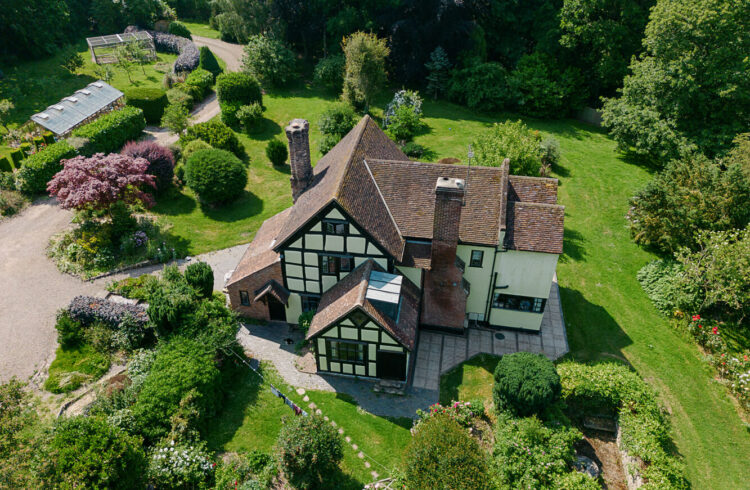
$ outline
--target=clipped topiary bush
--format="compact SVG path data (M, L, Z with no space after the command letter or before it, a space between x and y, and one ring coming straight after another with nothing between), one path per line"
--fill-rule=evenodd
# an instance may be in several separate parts
M152 141L143 141L137 142L131 141L124 146L121 153L134 158L144 158L150 163L146 172L156 177L156 191L162 192L169 188L172 183L174 172L174 157L170 149Z
M135 88L126 89L125 93L127 105L142 109L144 117L147 123L152 124L159 124L165 109L169 102L165 91L159 88Z
M23 161L21 168L16 173L16 187L22 192L28 194L38 194L46 192L47 184L58 171L62 170L61 160L76 157L76 150L64 140L48 146L43 150L32 155Z
M199 150L207 149L211 149L212 147L211 145L202 140L196 139L185 144L182 150L182 156L185 161L195 152Z
M214 77L214 79L220 75L223 71L220 66L217 59L211 51L207 46L202 46L200 49L200 58L199 67L210 72Z
M171 34L193 40L192 39L191 33L187 27L183 23L176 21L172 21L168 27L168 33Z
M86 139L78 151L85 156L90 156L96 153L107 153L118 152L127 141L138 139L146 125L143 110L135 107L125 107L104 115L92 122L78 128L72 132L72 136Z
M198 262L188 265L185 271L184 276L187 283L195 289L201 297L207 298L211 296L213 292L214 280L214 276L213 271L210 265L204 262Z
M0 158L0 172L12 172L14 168L12 161L10 157L4 156Z
M236 113L236 117L240 124L242 125L246 132L249 132L256 127L263 117L263 109L261 105L257 103L255 103L248 105L244 105L239 108Z
M244 107L241 102L235 101L224 101L220 102L221 118L223 123L229 126L235 127L239 125L239 120L237 115L241 108Z
M187 128L185 135L180 139L183 146L187 143L198 139L206 142L214 148L230 151L238 157L242 158L245 154L244 147L241 145L237 136L227 125L217 121L214 120L203 123L196 124Z
M488 489L490 485L486 459L477 442L453 419L446 415L441 414L432 417L420 423L404 455L404 466L405 482L408 488L431 489Z
M228 72L218 75L216 82L216 91L220 102L238 102L244 105L255 103L262 105L262 94L260 85L257 79L248 73L238 72Z
M280 166L285 164L288 156L288 152L287 145L280 141L274 139L269 142L266 148L266 155L274 166Z
M187 186L195 192L202 201L213 204L231 201L236 198L242 193L247 182L247 172L241 161L230 152L220 149L198 150L187 160L185 174Z
M321 487L325 477L338 469L338 465L343 457L343 445L341 437L334 428L321 417L316 415L305 417L297 417L285 420L278 437L276 448L282 470L289 481L297 488L312 488Z
M10 154L10 158L13 164L13 165L16 169L20 168L21 161L25 158L25 154L19 149L13 149Z
M520 352L503 356L496 368L494 375L493 398L497 410L501 412L506 410L518 416L527 416L540 413L560 396L561 390L560 379L553 363L543 355L524 352Z
M198 68L189 74L185 81L186 85L194 86L200 88L201 92L201 98L203 98L207 95L214 83L214 76L209 71Z

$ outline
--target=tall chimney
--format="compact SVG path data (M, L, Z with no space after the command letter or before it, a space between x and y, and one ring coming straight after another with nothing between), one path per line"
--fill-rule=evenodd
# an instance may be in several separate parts
M300 195L309 187L312 182L313 178L309 145L309 124L307 120L303 119L293 119L285 129L289 144L291 175L290 179L292 191L293 202L296 202Z
M459 227L465 188L465 180L445 177L440 177L437 181L435 191L435 202L433 228L433 235L431 249L431 268L435 270L455 267L456 253L459 235Z

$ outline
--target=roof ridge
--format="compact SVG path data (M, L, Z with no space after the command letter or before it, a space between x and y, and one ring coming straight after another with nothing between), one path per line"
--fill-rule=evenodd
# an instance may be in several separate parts
M559 179L551 177L545 177L529 176L521 175L509 174L509 178L527 180L539 180L552 181L558 183L559 183Z
M357 296L357 304L361 305L364 303L366 295L367 287L369 283L369 275L372 271L372 263L374 263L373 259L370 258L361 264L363 268L362 274L363 272L362 280L359 285L359 290Z
M359 132L354 143L351 148L344 165L343 173L337 185L336 190L332 198L338 201L344 182L354 155L362 140L367 123L371 120L370 116L366 114L355 127L356 130L359 125Z
M505 158L500 167L501 176L500 189L501 194L500 199L499 226L500 231L507 229L507 211L509 179L509 159Z
M394 218L386 200L368 164L367 163L367 159L363 157L363 162L370 178L374 184L378 192L380 198L384 204L389 216L395 227L397 232L402 240L403 244L401 252L401 257L397 258L400 260L402 259L406 241L403 234Z

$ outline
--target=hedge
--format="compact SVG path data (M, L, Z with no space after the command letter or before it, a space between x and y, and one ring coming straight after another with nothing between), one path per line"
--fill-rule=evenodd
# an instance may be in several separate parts
M249 74L241 72L228 72L218 76L216 82L216 90L220 102L240 102L240 105L248 105L256 102L262 105L262 96L261 87L257 79Z
M240 158L244 157L245 153L244 148L240 143L235 133L226 125L218 121L213 120L204 123L200 123L189 127L181 140L181 146L185 146L186 143L198 139L206 142L214 148L230 151Z
M46 192L47 184L57 172L62 169L60 162L64 159L68 159L76 156L76 150L64 140L48 146L43 150L36 153L28 157L17 172L16 177L16 184L18 189L22 192L28 194L38 194Z
M139 108L127 106L123 108L109 113L92 122L78 128L72 132L72 136L87 139L80 149L80 153L89 157L95 153L109 153L118 152L125 142L138 139L146 125L143 111Z
M14 168L11 160L10 157L5 156L0 158L0 172L12 172Z
M223 71L220 66L217 59L211 51L207 46L202 46L200 49L199 67L210 72L216 78Z
M189 39L171 34L155 31L146 31L152 35L157 51L161 51L171 53L179 54L173 66L173 72L189 72L198 67L200 54L194 43Z
M24 154L20 149L16 149L11 151L10 155L10 159L13 165L16 169L20 168L21 163L24 158Z
M201 91L201 97L205 97L207 95L214 83L214 76L209 71L199 68L191 72L185 80L185 84L188 85L199 87Z
M163 89L157 88L132 88L125 91L125 94L128 106L140 108L143 112L146 122L152 124L159 124L165 109L168 104L166 93Z
M191 33L187 27L179 21L174 21L169 24L168 29L168 33L171 34L189 39L193 40L192 39Z
M49 131L47 131L42 134L42 137L45 143L49 145L55 142L55 139L53 133Z

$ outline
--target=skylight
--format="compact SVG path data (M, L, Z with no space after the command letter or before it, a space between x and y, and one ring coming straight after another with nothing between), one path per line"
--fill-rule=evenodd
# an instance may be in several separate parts
M374 306L394 320L397 320L398 316L400 301L403 276L372 270L370 274L366 295L365 296Z

